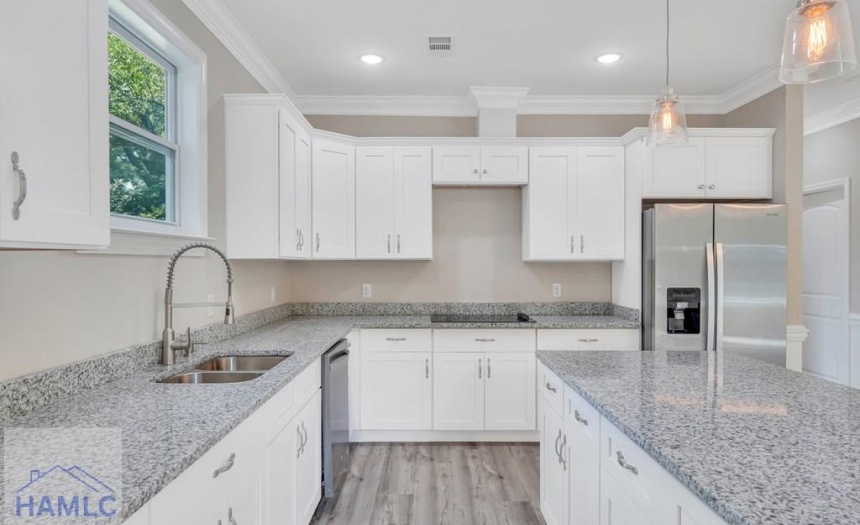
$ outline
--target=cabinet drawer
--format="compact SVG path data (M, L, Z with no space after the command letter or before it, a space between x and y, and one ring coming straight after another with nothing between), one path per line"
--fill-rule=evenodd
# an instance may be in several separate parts
M293 384L296 408L299 408L305 404L307 400L311 398L317 390L321 389L321 363L318 359L289 383Z
M537 349L542 350L618 350L633 351L640 350L639 339L639 330L635 329L542 329L537 331Z
M547 406L551 407L559 417L564 414L563 408L564 404L564 386L562 380L542 363L538 363L538 379L537 388L540 395L545 401Z
M432 337L430 329L362 329L361 334L361 347L363 352L388 352L395 351L418 352L430 352L432 348Z
M437 352L533 352L535 348L535 330L531 329L435 329L433 335L433 350Z
M601 417L601 463L602 475L611 475L632 501L654 521L659 521L661 514L661 497L663 473L663 469L643 450L606 419Z
M564 385L564 405L565 411L564 415L566 430L570 444L571 455L580 463L595 472L600 468L600 416L597 410L593 407L569 386Z

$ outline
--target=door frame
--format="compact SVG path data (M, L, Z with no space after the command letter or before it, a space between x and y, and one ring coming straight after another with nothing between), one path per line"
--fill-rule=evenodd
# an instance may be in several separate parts
M841 178L803 186L803 196L842 189L846 206L842 212L840 232L841 245L840 261L846 270L840 278L842 289L846 291L842 299L842 329L847 346L845 350L849 357L848 384L851 379L850 375L851 363L851 329L850 325L851 315L851 207L851 178Z

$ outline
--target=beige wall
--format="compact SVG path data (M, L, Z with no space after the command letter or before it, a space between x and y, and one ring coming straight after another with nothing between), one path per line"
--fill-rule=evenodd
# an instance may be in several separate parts
M805 137L804 148L804 184L809 185L833 180L846 179L851 180L851 263L851 312L860 312L860 226L860 164L860 118Z
M636 127L648 127L649 115L519 115L517 119L517 135L521 137L619 137ZM722 127L723 115L687 115L688 127Z
M308 120L314 128L334 132L361 137L373 136L378 137L475 137L477 132L477 119L473 117L419 117L397 116L342 116L320 115L305 115Z
M432 302L439 301L488 302L497 301L552 301L551 288L553 283L562 283L564 301L609 301L611 297L610 265L605 263L523 263L521 255L522 230L521 219L521 190L517 188L497 189L434 189L434 253L432 261L336 262L290 262L291 299L295 301L361 301L361 283L372 283L374 301Z
M162 318L160 306L168 258L94 255L49 251L0 251L0 374L0 380L102 354L160 337ZM182 3L174 0L152 0L155 5L204 50L208 58L209 150L209 216L210 234L223 246L224 220L223 92L261 92L262 88ZM281 262L236 262L235 295L237 313L241 315L271 306L270 287L275 285L279 303L286 301L288 290L287 274ZM178 266L176 300L202 301L210 292L221 298L225 293L223 266L219 260L207 256L183 259ZM179 311L175 323L176 328L206 324L215 320L206 316L206 311Z
M788 228L789 234L788 247L787 320L790 325L802 325L802 213L803 161L803 88L799 86L785 86L725 115L725 127L776 127L773 150L773 202L786 203L789 207Z

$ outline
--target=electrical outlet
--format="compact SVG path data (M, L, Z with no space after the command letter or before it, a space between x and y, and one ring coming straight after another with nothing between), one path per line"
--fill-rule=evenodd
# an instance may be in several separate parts
M362 285L362 297L365 298L371 298L372 296L372 286L370 283L366 283Z
M273 285L270 289L270 301L271 303L275 303L276 301L276 290L274 286Z
M552 296L555 298L560 298L562 295L562 286L560 283L556 283L552 285Z
M209 306L207 310L207 313L208 317L213 317L215 313L215 309L213 306ZM213 303L214 301L214 294L210 294L208 295L207 296L207 302L209 303Z

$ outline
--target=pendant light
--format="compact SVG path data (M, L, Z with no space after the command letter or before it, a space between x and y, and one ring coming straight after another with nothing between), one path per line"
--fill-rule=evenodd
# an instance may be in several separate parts
M800 0L795 10L787 17L781 62L780 81L789 84L812 83L835 78L855 69L857 61L849 10L845 0Z
M679 145L688 143L688 138L685 112L683 104L675 94L673 88L669 87L669 70L670 58L669 53L670 19L669 0L666 0L666 86L656 100L652 107L649 123L649 132L645 142L650 146Z

